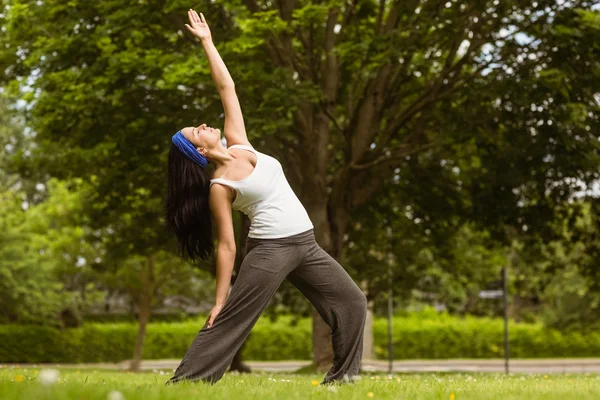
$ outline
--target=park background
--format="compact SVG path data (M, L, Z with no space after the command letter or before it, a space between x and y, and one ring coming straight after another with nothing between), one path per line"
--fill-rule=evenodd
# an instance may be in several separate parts
M600 13L589 1L292 1L212 1L196 4L180 1L45 1L3 0L0 9L0 363L66 363L134 361L129 366L138 370L141 359L181 359L214 303L214 259L193 266L176 255L173 235L166 231L163 221L167 154L172 134L183 127L205 123L222 128L223 110L200 44L184 27L190 6L205 15L216 45L235 82L250 141L259 150L279 159L291 184L312 218L319 243L345 267L369 298L369 317L365 332L364 359L387 358L389 301L393 304L393 358L398 359L495 358L503 357L502 301L479 298L480 291L502 289L502 268L508 271L511 353L519 358L600 357L600 234L599 195ZM244 370L243 360L312 360L316 369L325 370L332 359L329 330L307 300L285 281L233 362L232 369ZM237 269L241 261L248 220L236 213Z

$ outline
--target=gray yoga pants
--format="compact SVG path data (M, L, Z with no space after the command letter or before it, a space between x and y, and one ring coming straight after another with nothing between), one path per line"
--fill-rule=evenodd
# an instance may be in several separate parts
M247 238L246 254L222 311L218 314L211 327L207 328L208 320L194 339L168 384L184 380L208 382L214 384L224 375L234 356L244 342L269 301L284 279L288 279L313 305L332 331L333 365L320 384L348 382L349 377L352 381L359 372L362 354L363 336L367 307L366 297L345 270L326 252L315 241L313 229L290 237L274 239Z

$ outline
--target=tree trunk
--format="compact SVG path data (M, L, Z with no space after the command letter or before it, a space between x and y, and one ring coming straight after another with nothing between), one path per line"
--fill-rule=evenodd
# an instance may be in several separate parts
M365 325L364 330L363 349L362 356L365 359L374 359L374 355L373 346L374 342L373 331L373 318L374 300L369 298L368 294L368 290L367 281L363 280L360 285L368 300L367 305L367 313Z
M147 325L150 319L151 311L151 296L142 296L142 300L138 303L139 309L138 330L133 358L130 368L131 371L139 371L142 358L143 345L145 337Z
M236 353L231 363L230 367L230 371L237 371L243 373L249 373L253 371L251 369L247 364L243 363L242 354L243 356L243 350L246 344L247 340L246 339L238 351Z
M313 346L313 363L317 371L322 372L326 372L332 367L333 353L331 338L331 330L318 313L313 306L312 319L313 338L312 342Z
M133 358L130 367L130 371L139 371L142 359L143 345L145 337L147 325L151 317L153 294L155 289L154 264L154 257L149 255L148 259L147 268L142 268L140 280L142 284L137 297L137 304L139 312L138 323L138 330Z

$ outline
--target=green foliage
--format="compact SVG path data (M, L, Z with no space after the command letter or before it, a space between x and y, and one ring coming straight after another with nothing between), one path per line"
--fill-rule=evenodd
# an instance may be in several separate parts
M80 264L80 257L91 258L96 251L91 244L83 240L85 224L81 212L82 204L85 197L85 189L81 181L63 182L51 179L45 187L47 199L39 204L23 207L23 194L13 189L0 192L0 208L4 211L0 217L0 306L3 310L3 318L14 322L58 325L58 313L68 308L76 314L87 306L99 300L101 295L94 290L94 285L85 281L86 267ZM78 280L76 287L71 283ZM85 291L85 298L80 291Z
M117 362L130 358L137 327L133 324L93 324L62 331L50 328L32 326L0 325L0 362ZM426 313L393 318L394 359L481 358L502 358L503 325L500 319L457 318L446 314L430 315ZM307 317L294 324L291 316L282 316L275 323L263 317L257 323L251 333L244 351L245 359L260 360L311 359L311 321ZM572 357L591 357L600 355L600 334L563 333L545 328L540 324L521 324L511 323L511 354L517 358ZM145 345L144 358L149 359L181 358L204 322L205 318L179 323L149 323ZM387 319L377 318L374 323L375 354L377 358L387 358Z

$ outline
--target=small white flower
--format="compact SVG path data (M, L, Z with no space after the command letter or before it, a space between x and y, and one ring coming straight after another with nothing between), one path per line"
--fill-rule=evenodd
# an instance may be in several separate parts
M337 387L333 386L329 386L328 389L328 390L332 392L337 393L338 391Z
M108 393L107 400L125 400L125 399L124 395L121 392L114 390Z
M60 376L60 372L58 370L54 369L42 369L38 375L38 378L42 384L46 385L50 385L55 384L58 380Z

